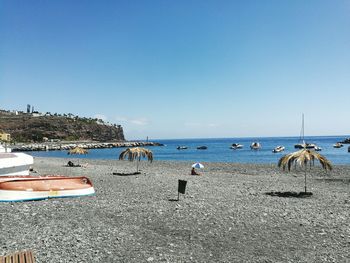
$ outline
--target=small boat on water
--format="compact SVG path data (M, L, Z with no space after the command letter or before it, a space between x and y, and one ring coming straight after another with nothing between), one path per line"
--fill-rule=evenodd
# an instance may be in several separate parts
M315 146L313 149L316 151L321 151L322 149L322 148L316 145Z
M89 195L93 195L95 192L91 181L85 176L78 177L56 176L46 175L48 176L6 176L0 177L0 201L5 202L27 201L34 200L40 200L52 198L75 197Z
M179 146L175 149L180 150L188 149L188 147L186 146Z
M285 150L285 147L283 146L278 146L274 148L272 152L275 153L281 152Z
M350 144L350 138L347 138L345 139L340 143L345 144Z
M32 166L34 161L33 157L27 154L21 153L6 152L2 152L1 154L0 152L0 177L2 176L17 175L29 175L29 171L31 164Z
M317 146L316 145L312 143L308 143L302 142L304 143L299 143L294 145L295 148L300 149L306 148L307 149L313 149Z
M239 149L243 148L243 145L237 143L233 143L230 148L233 149Z
M336 143L332 146L335 148L339 148L343 147L343 144L339 142Z
M348 152L350 152L350 145L348 148Z
M197 149L200 150L205 150L209 147L205 146L198 146Z
M250 146L251 149L254 150L259 150L261 148L261 144L258 142L253 142Z

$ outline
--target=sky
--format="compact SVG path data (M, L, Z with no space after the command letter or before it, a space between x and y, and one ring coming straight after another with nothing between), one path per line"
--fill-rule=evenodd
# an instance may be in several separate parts
M33 105L38 112L69 113L86 117L97 117L123 126L126 139L154 139L244 137L299 136L301 125L301 115L305 113L305 135L350 135L349 109L350 85L350 0L283 0L235 0L164 0L96 1L0 0L0 108L10 110L26 110L26 104Z

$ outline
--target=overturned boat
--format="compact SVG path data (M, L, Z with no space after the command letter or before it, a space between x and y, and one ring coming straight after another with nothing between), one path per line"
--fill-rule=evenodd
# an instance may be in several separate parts
M278 146L274 148L272 152L275 153L281 152L285 150L285 147L283 146Z
M0 153L0 176L21 175L29 175L29 171L31 164L32 166L34 161L33 157L27 154L21 153L12 153L6 152L4 153Z
M258 142L253 142L250 146L251 149L254 150L259 150L261 148L261 144Z
M84 176L78 177L56 176L6 176L0 177L0 201L5 202L12 202L36 200L40 200L52 198L74 197L92 195L95 193L93 186L90 180Z
M239 149L243 148L243 145L237 143L233 143L230 148L233 149Z

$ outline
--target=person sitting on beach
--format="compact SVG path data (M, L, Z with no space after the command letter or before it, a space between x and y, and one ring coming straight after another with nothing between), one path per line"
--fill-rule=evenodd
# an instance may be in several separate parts
M191 174L192 175L199 175L201 174L197 173L194 167L192 167Z
M68 161L67 166L70 167L80 167L82 166L78 164L74 164L72 161Z

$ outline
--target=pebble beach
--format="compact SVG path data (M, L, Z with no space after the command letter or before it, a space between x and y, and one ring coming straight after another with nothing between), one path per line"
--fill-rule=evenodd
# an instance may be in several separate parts
M82 175L87 176L92 180L97 194L92 196L12 203L0 203L1 255L28 249L33 250L37 262L253 262L350 262L350 166L336 165L332 172L324 172L319 166L313 167L307 178L308 190L314 194L310 197L304 198L270 196L265 193L276 191L304 191L304 175L303 171L284 172L278 169L276 164L203 163L205 168L200 170L201 176L190 176L191 162L155 161L151 163L144 161L140 163L141 174L126 176L113 175L113 172L124 173L136 172L136 163L116 160L79 160L84 167L66 167L69 158L51 158L35 157L33 168L37 175L52 174L74 176ZM179 179L187 181L186 193L177 201L177 185Z

